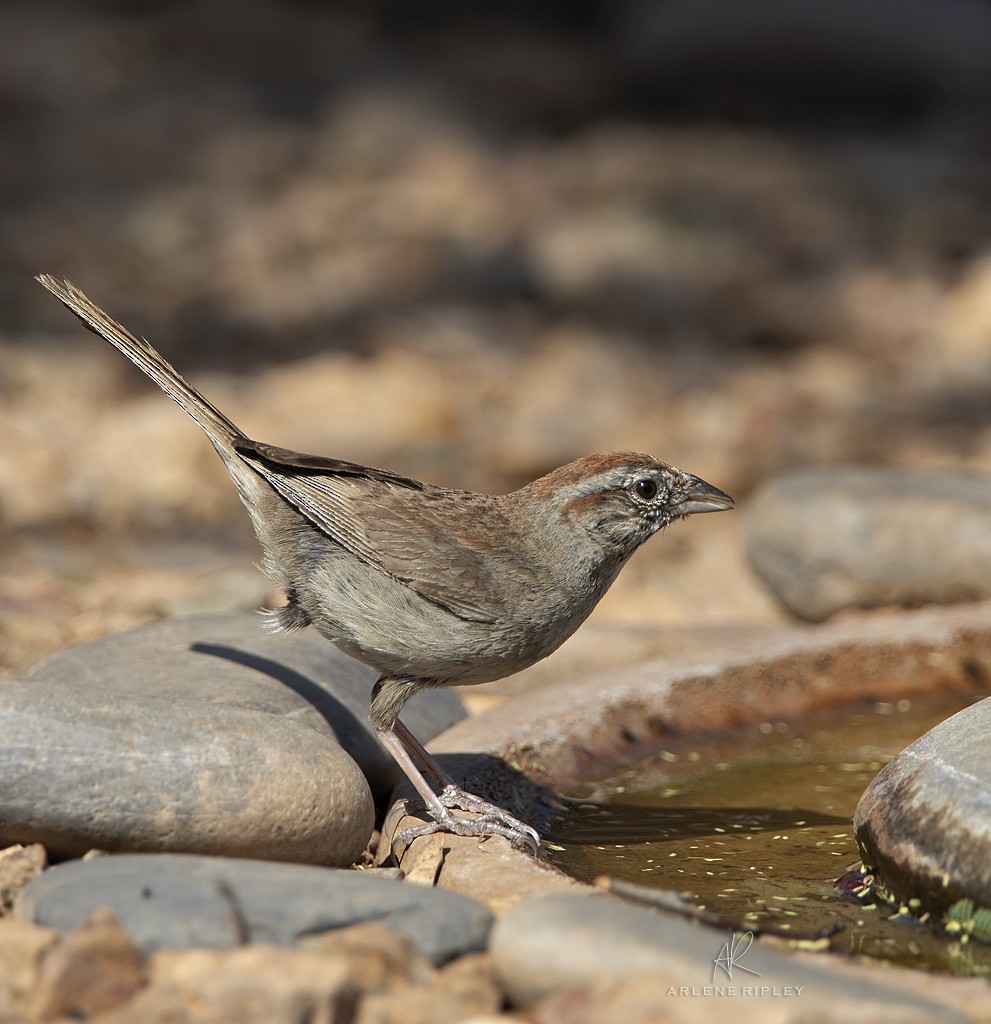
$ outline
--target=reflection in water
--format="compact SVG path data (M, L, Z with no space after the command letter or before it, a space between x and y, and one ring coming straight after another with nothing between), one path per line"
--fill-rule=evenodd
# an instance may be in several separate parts
M549 836L552 842L570 845L601 845L606 835L612 844L643 844L742 831L749 834L793 829L806 825L849 826L848 819L814 811L761 807L676 807L665 809L616 804L606 805L575 803Z

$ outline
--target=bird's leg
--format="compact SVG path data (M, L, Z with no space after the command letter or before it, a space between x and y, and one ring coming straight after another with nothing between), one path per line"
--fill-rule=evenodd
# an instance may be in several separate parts
M536 831L497 808L502 817L487 815L476 818L466 818L455 813L432 789L418 768L395 730L377 731L377 735L407 776L424 802L428 813L434 821L409 828L398 834L395 838L406 843L419 836L441 831L448 831L456 835L485 837L495 835L502 836L515 845L528 848L535 854L539 848L539 838ZM434 768L443 774L443 770L434 763Z
M455 785L454 780L429 753L401 720L397 719L394 724L393 731L401 744L409 755L418 759L429 776L443 789L449 786Z
M420 761L426 771L442 789L438 798L443 806L480 814L483 820L501 823L509 828L530 838L528 845L539 847L539 835L534 829L495 804L486 801L457 784L453 779L398 718L393 727L394 734L407 753Z
M539 837L535 831L506 812L471 795L464 793L399 720L398 715L405 702L425 685L420 680L385 676L373 688L369 718L377 736L405 773L422 799L433 822L406 830L397 838L407 841L417 836L443 830L466 836L502 835L515 845L528 848L535 852L539 849ZM414 757L419 759L427 772L443 788L440 797L435 793L415 763ZM481 813L479 818L465 818L452 812L454 807Z

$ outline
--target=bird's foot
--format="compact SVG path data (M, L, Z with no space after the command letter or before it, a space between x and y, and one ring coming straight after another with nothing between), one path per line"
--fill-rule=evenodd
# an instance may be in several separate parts
M517 834L528 837L526 844L535 850L539 848L540 840L538 833L532 827L521 821L497 805L484 800L455 784L447 784L438 797L445 808L453 808L481 815L478 820L500 824Z
M436 808L427 808L427 812L433 820L403 830L395 835L393 842L408 845L412 840L421 836L443 831L462 836L476 836L482 839L500 835L519 848L528 850L535 855L539 852L540 844L539 835L534 829L510 815L502 809L462 792L456 786L446 788L441 797L441 805ZM464 817L456 813L445 801L446 790L453 788L461 796L477 802L476 806L466 807L460 802L452 805L458 809L472 811L478 810L479 817Z

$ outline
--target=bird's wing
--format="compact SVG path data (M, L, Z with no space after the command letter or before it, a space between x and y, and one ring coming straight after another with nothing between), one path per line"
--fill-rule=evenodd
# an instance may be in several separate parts
M460 618L480 622L496 622L502 615L504 599L485 553L466 541L473 517L492 502L491 497L459 492L441 491L401 475L333 459L304 455L246 439L237 439L235 449L285 499L325 535L354 556L410 587L416 593ZM462 516L435 515L432 506L439 496L445 502L462 497Z
M513 616L512 601L520 583L532 589L536 581L533 567L517 556L510 529L496 500L487 495L429 488L410 501L396 500L393 493L375 509L366 526L367 536L382 559L388 572L408 585L420 595L467 620L492 623ZM479 546L480 537L488 540L487 546Z

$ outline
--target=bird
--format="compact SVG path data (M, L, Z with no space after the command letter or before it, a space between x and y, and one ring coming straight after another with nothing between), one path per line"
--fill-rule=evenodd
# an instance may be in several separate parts
M293 451L252 439L178 373L154 347L115 321L73 284L43 273L36 278L92 331L122 352L194 420L218 452L250 517L264 556L262 570L285 593L285 604L271 612L273 627L289 633L310 626L348 655L374 668L379 675L371 694L369 718L373 731L418 792L430 820L403 832L402 840L437 831L484 838L498 835L535 854L541 847L536 829L456 783L399 719L405 703L424 688L484 683L513 674L550 655L583 623L640 544L679 518L734 508L734 498L700 478L640 452L622 451L583 456L506 495L491 495L432 485L394 471Z

